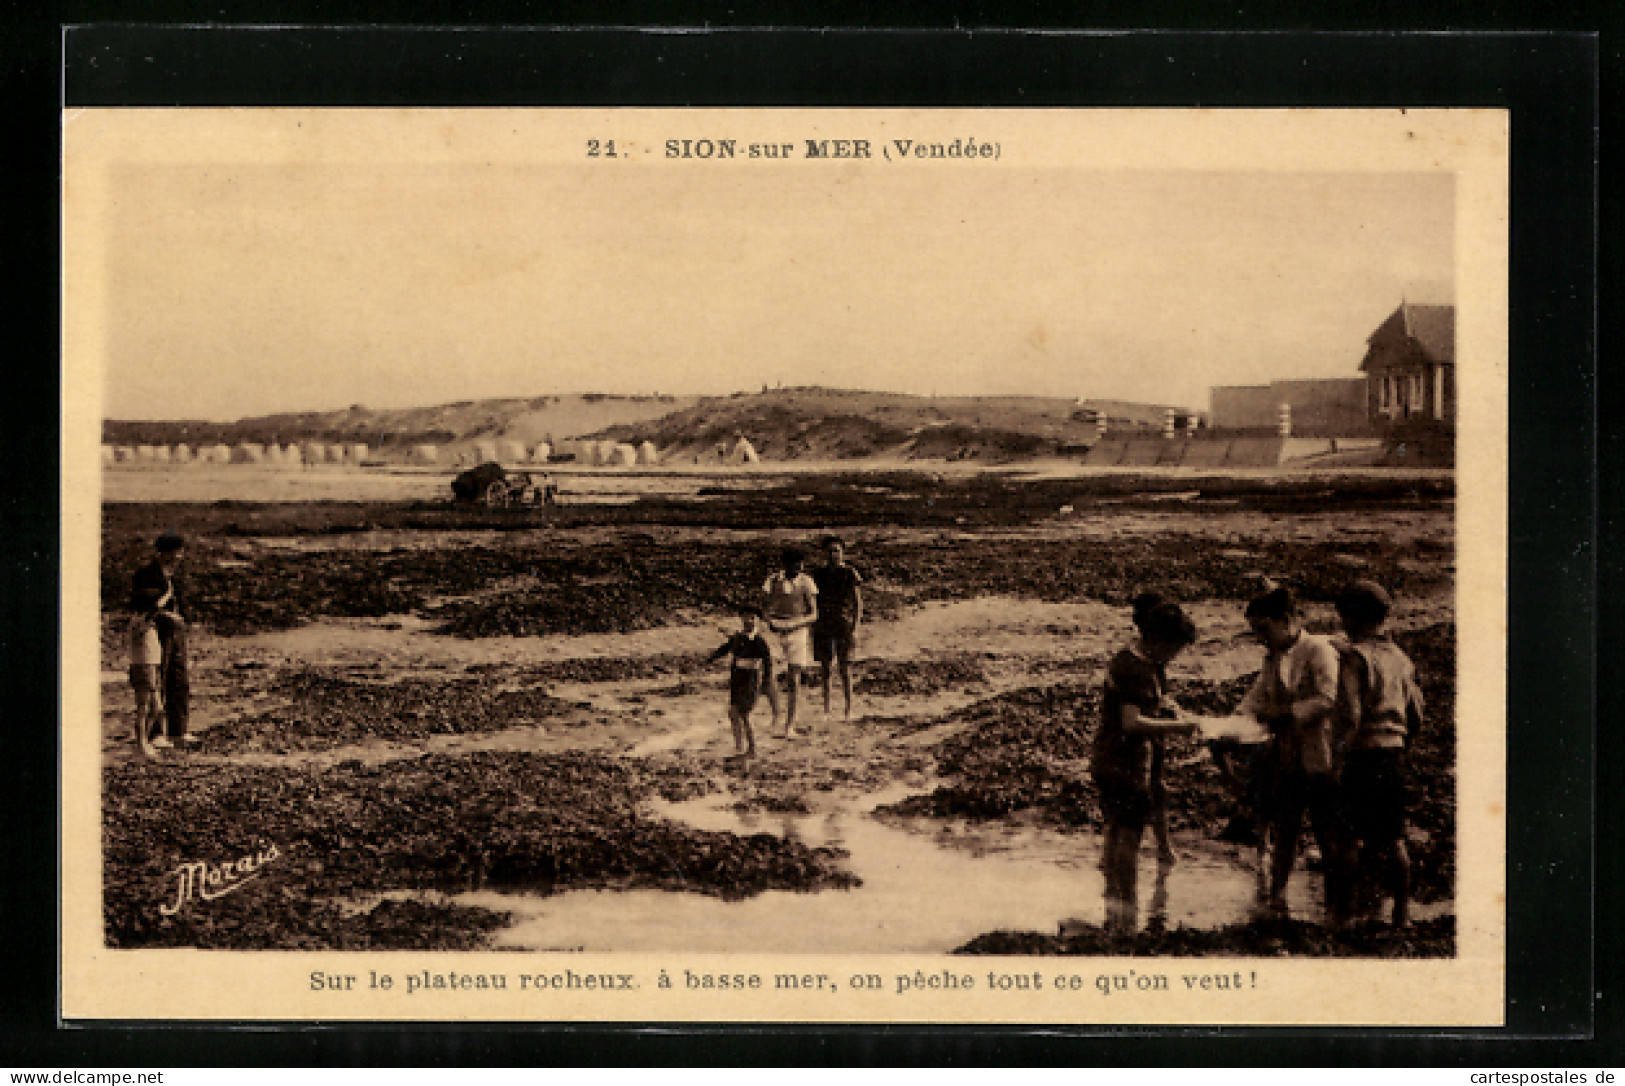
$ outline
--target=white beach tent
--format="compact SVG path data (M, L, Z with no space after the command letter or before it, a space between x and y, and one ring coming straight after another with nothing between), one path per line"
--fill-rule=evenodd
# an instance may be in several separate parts
M323 443L310 442L303 447L302 453L304 461L312 464L325 463L327 459L327 446Z
M594 459L595 463L607 466L615 464L617 455L616 451L617 443L606 440L602 440L596 443L596 450Z
M100 446L101 452L101 462L104 464L110 464L116 462L115 448L110 445L104 444Z
M746 437L741 436L735 445L730 456L730 462L734 464L756 464L760 462L760 458L754 447Z
M369 456L369 446L362 443L352 443L347 447L346 458L352 463L360 466Z
M438 462L439 456L438 448L433 445L422 444L413 446L410 456L413 463L432 464Z
M165 445L155 446L153 452L153 457L154 461L162 463L167 463L171 461L172 457L170 446Z
M551 445L546 442L542 442L535 445L530 458L533 463L545 463L549 462L553 451Z
M285 465L292 466L297 466L301 464L303 460L301 447L290 442L283 450L283 461Z
M134 448L130 446L119 446L114 449L115 461L122 463L133 462L136 458L136 454Z
M283 458L282 448L275 442L266 444L264 451L264 461L270 464L281 465Z
M232 455L233 462L240 463L262 463L266 457L264 446L257 443L242 442L237 445Z
M220 443L214 445L208 449L209 457L213 462L224 464L229 464L232 459L232 451L229 445Z
M153 462L156 458L155 448L151 445L142 444L137 446L135 452L136 459L140 461Z
M637 447L638 463L646 465L653 465L659 463L659 453L657 447L651 442L646 440Z
M343 463L347 454L344 444L334 443L327 446L327 459L333 463Z
M524 462L527 458L527 451L524 443L516 440L503 440L498 445L499 459L503 462Z
M175 446L172 455L172 460L179 463L191 463L195 458L194 451L190 445L185 443L180 443Z
M621 443L614 446L610 462L615 466L628 467L636 466L638 462L638 456L636 447L630 444Z
M493 462L499 459L497 443L493 441L480 441L475 444L475 455L477 463Z

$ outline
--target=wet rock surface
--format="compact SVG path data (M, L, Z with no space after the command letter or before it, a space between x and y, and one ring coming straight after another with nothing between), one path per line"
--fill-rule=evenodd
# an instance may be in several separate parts
M984 657L967 653L962 653L919 660L878 659L866 661L855 668L854 689L856 694L871 695L900 696L933 694L942 690L984 684L987 680Z
M994 932L979 936L954 952L964 955L1200 956L1276 956L1412 958L1449 957L1455 953L1455 922L1452 916L1417 923L1398 930L1370 923L1336 933L1316 924L1290 920L1263 920L1211 929L1172 928L1143 930L1132 935L1110 934L1094 926L1062 936L1033 932Z
M545 893L587 887L650 887L739 899L769 889L813 890L854 886L857 880L841 869L839 850L810 847L765 833L751 836L705 832L647 817L638 806L663 783L631 762L576 754L551 756L482 752L452 757L431 755L372 766L350 760L324 771L212 764L111 766L103 776L107 806L104 833L107 938L110 946L198 945L261 949L333 944L334 937L363 945L455 946L501 924L500 918L436 905L403 914L399 906L368 920L346 915L342 904L361 895L403 890L457 891L490 887ZM217 865L264 854L274 846L277 855L240 888L210 900L185 902L172 917L162 911L177 901L181 865L202 862Z
M976 703L948 717L965 726L933 747L937 770L947 781L928 793L880 808L876 814L894 817L1000 819L1019 811L1033 812L1043 823L1099 829L1101 822L1098 793L1088 771L1089 747L1100 716L1099 686L1071 682L1011 691ZM1448 898L1455 889L1455 826L1454 625L1438 625L1399 634L1395 639L1417 664L1428 705L1427 719L1409 754L1408 818L1414 895L1424 901ZM1244 782L1228 782L1196 741L1170 738L1167 742L1166 775L1171 827L1196 829L1215 837L1252 843L1254 814L1247 805ZM1175 700L1194 713L1217 714L1231 712L1251 683L1251 676L1220 684L1190 682L1174 690Z
M110 611L124 606L130 576L163 526L183 531L190 539L184 576L190 617L225 635L288 628L321 616L361 617L420 613L447 633L471 637L617 632L655 628L690 610L726 614L741 602L756 602L761 581L776 568L779 543L692 538L660 529L737 526L716 505L646 499L631 506L582 507L568 519L524 520L453 508L329 503L259 506L243 503L104 506L102 600ZM1355 568L1403 592L1424 592L1448 583L1450 550L1445 544L1353 540L1331 551L1318 541L1271 540L1244 549L1216 548L1177 532L1141 539L1007 537L995 548L956 532L928 539L865 541L866 612L884 618L921 601L995 595L1044 600L1096 599L1119 605L1152 582L1177 599L1244 598L1256 588L1258 571L1289 572L1305 599L1330 599ZM825 528L843 525L950 526L1022 525L1053 516L1061 503L1080 509L1104 503L1118 517L1169 484L1192 488L1191 517L1202 515L1204 493L1226 510L1292 507L1294 512L1429 509L1451 496L1447 480L1351 479L1330 487L1260 480L1180 481L1116 476L1086 480L1013 480L994 475L939 482L924 474L793 478L732 496L741 503L739 527ZM422 536L426 542L372 547L342 545L346 536L385 532ZM578 535L591 529L615 533L589 542ZM787 508L771 507L788 494Z
M1419 666L1430 715L1411 757L1411 850L1419 899L1448 902L1455 889L1454 575L1448 478L1053 479L868 472L761 479L686 501L658 495L619 505L495 512L419 502L106 506L103 527L104 673L123 669L118 620L132 572L165 527L189 536L184 590L200 656L194 678L200 751L140 764L127 759L127 686L105 712L106 937L113 946L458 949L486 946L507 915L453 904L442 895L480 887L545 894L574 889L652 888L736 899L768 890L841 891L857 884L838 849L808 847L788 832L718 833L651 817L649 803L707 796L769 830L916 791L875 813L926 832L950 825L1038 826L1071 843L1100 826L1088 752L1100 711L1099 670L1128 628L1122 605L1149 585L1234 623L1261 571L1288 579L1326 622L1326 601L1353 575L1377 576L1414 607L1395 638ZM806 735L770 736L764 701L753 720L762 757L730 763L724 665L700 666L740 602L754 602L783 545L839 527L866 582L867 657L855 666L859 720L821 715L813 688L801 696ZM1411 956L1453 952L1448 916L1393 937L1376 930L1333 935L1311 924L1143 933L1132 940L995 932L968 943L965 952ZM1169 743L1170 818L1177 832L1245 842L1251 814L1199 744ZM1175 679L1174 697L1194 712L1228 713L1239 699L1259 655L1219 634L1202 644L1215 677ZM252 855L274 843L280 855L239 888L165 916L182 864Z
M404 679L386 682L362 681L323 669L301 669L279 676L267 685L271 695L288 703L276 709L229 719L199 734L199 749L206 753L237 753L256 751L324 750L371 741L414 742L434 736L479 733L538 723L574 711L570 704L533 688L513 688L468 678Z

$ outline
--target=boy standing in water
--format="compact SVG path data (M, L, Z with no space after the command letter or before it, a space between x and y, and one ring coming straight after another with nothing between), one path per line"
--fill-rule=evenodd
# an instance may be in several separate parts
M739 609L740 630L709 657L709 662L714 662L725 655L731 655L728 714L736 747L735 759L746 759L756 756L754 738L749 719L765 677L771 678L772 657L768 644L758 631L760 612L756 607L744 606Z
M823 705L826 717L830 710L833 673L838 669L844 701L844 719L850 723L852 716L852 685L851 664L863 611L861 588L862 579L857 570L845 563L843 542L831 534L823 542L827 563L813 572L818 596L818 619L812 629L814 657L822 667Z
M1172 847L1168 817L1168 798L1163 776L1164 746L1160 741L1153 745L1153 778L1151 826L1156 847L1159 867L1164 872L1176 865L1177 857ZM1160 593L1153 591L1140 593L1133 601L1133 622L1144 638L1145 634L1150 613L1166 601ZM1170 711L1175 707L1164 701Z
M784 736L788 739L795 726L801 672L812 663L810 627L818 620L817 588L812 578L803 572L804 553L798 548L787 548L782 553L782 570L769 577L762 587L767 601L763 609L769 631L777 637L779 653L785 661L789 690ZM777 687L769 675L767 692L775 721L779 714Z
M1159 602L1135 613L1140 636L1115 655L1108 668L1101 721L1093 745L1092 767L1105 823L1102 866L1105 874L1106 930L1115 933L1132 933L1137 925L1137 869L1140 844L1147 821L1153 820L1163 786L1161 748L1165 735L1193 733L1196 724L1179 719L1166 697L1166 664L1196 639L1194 624L1176 604Z
M1328 638L1302 631L1297 603L1288 588L1277 587L1251 600L1244 616L1267 653L1259 676L1238 709L1255 717L1271 731L1264 819L1268 828L1264 850L1267 873L1263 905L1276 916L1287 916L1286 889L1294 863L1306 811L1322 853L1328 921L1339 927L1348 915L1344 829L1332 745L1331 725L1339 689L1339 654Z
M1383 630L1393 601L1385 589L1370 580L1359 580L1347 587L1335 604L1349 641L1342 648L1339 709L1340 744L1345 750L1341 781L1353 837L1362 845L1358 866L1375 868L1378 885L1393 896L1392 926L1405 927L1409 919L1410 864L1406 844L1406 749L1421 727L1425 707L1412 662Z

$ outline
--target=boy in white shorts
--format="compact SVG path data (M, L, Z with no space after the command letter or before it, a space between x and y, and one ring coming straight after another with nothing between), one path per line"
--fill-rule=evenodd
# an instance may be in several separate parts
M153 727L162 728L164 710L161 698L160 666L162 661L162 646L156 622L156 611L138 610L131 618L128 628L130 655L129 677L136 703L134 730L139 752L145 758L153 758L157 754L152 741Z
M778 649L773 655L785 659L789 688L784 737L789 737L795 726L801 671L812 664L811 626L817 621L817 588L812 578L803 571L804 555L799 548L787 548L782 555L782 569L768 578L762 587L766 597L763 612ZM767 688L772 714L776 720L779 715L777 684L769 681Z

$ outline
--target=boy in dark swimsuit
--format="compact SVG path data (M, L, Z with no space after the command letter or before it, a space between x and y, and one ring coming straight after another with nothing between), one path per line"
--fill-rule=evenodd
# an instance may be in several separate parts
M823 542L827 564L814 570L812 575L818 590L818 619L812 630L814 658L822 667L823 704L825 715L830 712L832 680L835 672L839 673L847 722L852 719L852 682L851 665L863 612L861 585L862 579L857 570L845 563L843 542L835 536L827 536Z
M757 630L761 612L756 607L740 607L741 629L709 657L710 663L731 654L728 713L736 748L735 759L747 759L757 754L749 718L765 681L771 677L772 658L768 643Z

